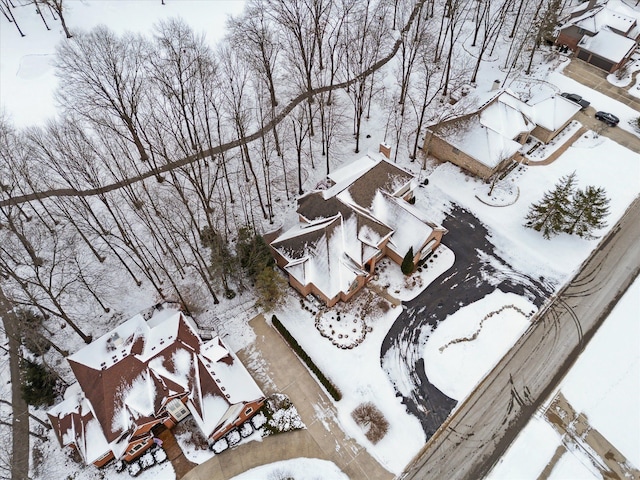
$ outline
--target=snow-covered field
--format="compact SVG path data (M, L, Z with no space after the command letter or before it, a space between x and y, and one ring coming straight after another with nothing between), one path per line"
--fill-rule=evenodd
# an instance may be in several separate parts
M51 30L47 31L41 19L35 12L35 8L31 8L29 16L20 11L15 13L25 37L21 38L16 28L3 19L0 24L0 102L3 108L17 126L41 124L56 114L54 91L58 82L54 72L55 50L59 42L66 39L59 21L54 21L44 12ZM65 0L66 20L71 32L90 29L101 24L120 34L129 31L151 35L154 24L168 18L181 17L197 32L204 32L212 45L224 35L227 16L241 13L244 8L245 0L225 0L203 1L193 0L165 1L163 6L160 0L135 1L103 0L95 1Z
M404 147L398 161L423 179L428 172L429 186L417 190L418 204L434 222L442 222L454 201L476 215L488 228L499 254L521 273L544 280L557 287L566 281L595 247L599 240L584 240L563 234L549 241L522 226L529 204L540 199L563 175L576 171L580 188L590 185L603 186L611 199L609 228L623 213L631 201L640 193L640 163L637 155L606 138L588 132L551 165L524 167L506 177L509 187L498 191L518 193L501 207L491 207L477 198L487 198L489 186L448 164L430 166L426 172L407 160ZM371 330L362 344L351 350L338 349L314 328L314 320L300 308L298 297L293 294L286 307L275 313L324 372L343 392L343 399L335 404L341 426L388 469L398 474L425 443L424 432L416 418L408 414L380 365L380 348L386 333L400 313L400 308L379 309L365 319ZM564 380L561 390L637 467L640 463L638 438L629 433L628 425L639 425L638 410L639 384L637 340L640 336L637 320L639 289L637 281L619 309L615 310L583 357L594 348L593 358L616 358L629 369L613 376L611 366L586 364ZM530 315L533 308L527 299L497 292L443 320L424 347L428 377L447 394L461 401L527 327L528 317L512 307L487 318L475 340L450 344L451 340L469 337L479 328L481 319L509 304ZM40 124L55 114L54 90L57 82L53 68L55 44L65 39L58 22L50 22L53 31L47 32L36 13L19 18L26 37L21 39L13 25L0 21L0 101L3 109L18 127ZM156 21L179 15L197 31L204 31L212 44L224 34L225 15L239 13L245 5L243 0L190 1L112 1L66 0L69 10L66 21L72 31L104 23L117 32L132 31L148 34ZM503 462L493 471L493 478L532 478L543 469L561 440L548 424L537 417L518 439ZM594 107L614 113L621 119L620 127L632 131L627 122L639 113L556 72L548 73L559 65L540 64L531 77L507 82L512 89L529 96L532 90L577 92L590 100ZM412 298L452 264L454 253L448 252L422 277L421 286L407 285L397 266L392 265L381 274L377 285L390 285L388 293L402 300ZM226 311L218 310L216 315L235 319L224 323L225 341L236 350L248 345L253 338L246 326L253 300L239 296ZM337 468L317 460L301 459L248 472L234 480L270 477L276 471L293 472L299 480L303 472L314 472L312 478L344 478ZM78 470L52 439L44 448L41 470L35 473L37 478L62 478L71 471L77 480L95 478L95 469ZM391 423L387 436L374 446L350 416L354 408L367 400L373 402ZM476 89L478 94L486 95L495 79L506 79L498 52L483 65ZM554 468L552 478L585 478L584 460L566 453ZM363 151L377 145L384 135L386 118L382 112L364 123ZM175 478L169 462L142 474L141 478ZM351 143L343 145L335 158L354 160ZM133 312L152 303L150 299L136 298L127 308ZM611 412L619 409L636 416L621 424ZM618 347L619 342L633 343L636 338L635 353ZM606 385L599 395L592 395L592 384ZM604 376L595 382L596 373Z
M592 428L596 429L616 448L625 456L636 469L640 468L640 415L638 401L640 394L640 350L637 345L640 334L640 324L637 319L640 308L640 278L636 280L615 307L558 388L577 411L585 414ZM550 461L562 438L541 415L533 418L516 439L503 458L494 468L489 476L490 480L521 478L536 478ZM568 479L597 479L602 477L587 456L578 450L571 450L563 454L548 478L559 480ZM555 391L547 401L547 405L556 394Z

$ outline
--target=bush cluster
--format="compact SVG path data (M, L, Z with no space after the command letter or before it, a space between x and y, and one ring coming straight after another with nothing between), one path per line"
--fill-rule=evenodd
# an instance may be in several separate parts
M287 342L294 351L304 362L317 378L334 400L339 401L342 397L341 393L337 387L323 374L286 328L282 324L274 314L272 317L272 322L274 326Z

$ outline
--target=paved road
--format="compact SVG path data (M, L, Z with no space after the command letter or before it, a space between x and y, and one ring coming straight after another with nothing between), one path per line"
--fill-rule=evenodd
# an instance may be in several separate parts
M448 397L432 384L426 376L423 359L425 342L430 332L443 320L463 307L478 301L497 289L527 297L539 308L555 289L543 279L531 279L515 271L496 253L486 228L476 217L455 205L443 223L446 228L455 233L447 236L445 244L455 252L455 264L415 299L405 303L405 309L388 332L381 349L382 366L387 371L394 385L412 385L412 392L403 392L403 402L409 411L419 419L428 440L436 432L456 405L457 401Z
M28 478L29 462L29 426L28 407L21 396L21 371L19 367L19 352L18 331L16 330L17 322L13 313L13 308L0 287L0 313L8 339L10 359L10 370L12 390L12 448L7 450L12 452L11 457L11 480L23 480Z
M564 69L562 73L566 76L571 78L634 109L640 112L640 99L631 95L624 89L611 84L607 80L608 73L591 65L575 57Z
M408 466L401 478L413 480L438 479L481 479L503 454L516 436L565 374L621 296L640 272L640 242L636 241L640 234L640 198L637 198L594 253L583 265L575 277L555 298L496 367L443 425L441 429Z

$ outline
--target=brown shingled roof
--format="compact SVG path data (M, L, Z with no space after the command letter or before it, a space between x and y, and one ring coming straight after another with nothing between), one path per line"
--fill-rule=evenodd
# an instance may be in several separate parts
M381 161L356 180L348 189L348 191L354 201L363 208L368 209L371 205L377 191L381 190L389 194L393 194L411 181L413 176L404 170L386 161Z

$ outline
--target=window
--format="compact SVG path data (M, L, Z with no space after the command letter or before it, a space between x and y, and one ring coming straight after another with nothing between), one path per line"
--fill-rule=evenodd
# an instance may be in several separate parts
M141 449L146 443L146 442L144 443L138 443L131 448L127 453L130 455L133 455Z
M169 402L166 407L168 412L178 421L179 421L185 418L189 415L189 411L185 405L178 399L174 399Z
M461 153L460 152L457 148L453 147L452 146L452 152L455 154Z

